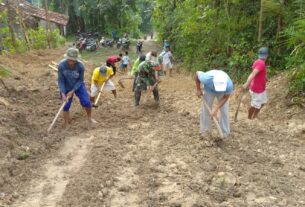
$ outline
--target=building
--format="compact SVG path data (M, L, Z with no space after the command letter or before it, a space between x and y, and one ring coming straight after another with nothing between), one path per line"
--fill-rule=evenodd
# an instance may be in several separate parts
M48 15L46 15L46 13L45 9L40 8L32 4L27 0L4 0L4 3L0 4L0 11L4 11L7 7L7 2L9 5L10 10L8 14L12 16L11 17L16 19L15 23L17 23L16 27L18 27L19 22L18 18L22 18L23 21L28 28L38 28L39 26L46 27L46 20L47 22L46 16L47 16L50 23L50 29L54 29L58 28L60 31L62 35L66 35L66 26L69 20L69 16L62 14L50 11L48 11Z

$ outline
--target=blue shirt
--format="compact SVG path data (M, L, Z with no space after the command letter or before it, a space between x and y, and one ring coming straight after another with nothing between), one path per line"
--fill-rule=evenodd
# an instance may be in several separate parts
M223 71L219 70L209 70L211 71L203 72L199 71L197 72L197 76L199 80L202 84L204 86L204 90L209 93L216 94L223 94L223 93L228 95L232 93L233 91L233 83L229 76ZM228 78L226 91L223 92L219 91L215 91L214 82L213 84L213 79L216 73L225 73Z
M73 69L70 68L67 60L63 60L59 63L58 68L58 83L60 91L60 92L64 93L68 93L70 91L74 89L76 91L78 90L80 86L84 83L84 65L80 62L76 62L76 63Z

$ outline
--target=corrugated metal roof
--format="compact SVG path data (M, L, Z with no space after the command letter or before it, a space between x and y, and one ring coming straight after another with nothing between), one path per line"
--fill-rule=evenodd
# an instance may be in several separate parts
M26 0L9 0L10 7L16 10L17 6L19 6L20 12L26 19L29 16L35 17L41 19L46 20L46 14L45 9L40 8L33 5ZM48 11L48 18L50 22L53 22L62 25L67 25L69 18L70 17L59 13ZM0 10L6 9L4 4L0 4Z

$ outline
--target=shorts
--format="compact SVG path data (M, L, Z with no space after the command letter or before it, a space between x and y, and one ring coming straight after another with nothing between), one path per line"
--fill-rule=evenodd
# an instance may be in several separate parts
M126 64L121 64L120 66L121 70L125 69L129 66Z
M79 88L79 89L75 91L75 95L79 98L81 105L85 108L91 108L91 104L89 96L87 91L86 88L85 84L83 83ZM70 108L73 100L73 96L72 96L65 105L63 111L65 112L69 111Z
M102 89L106 91L111 91L116 90L115 86L111 80L108 80L105 84L104 88ZM90 96L92 97L96 97L98 94L100 90L100 89L95 86L97 85L92 84L91 87L91 91Z
M259 109L263 106L262 105L266 104L268 100L266 91L265 91L261 93L256 93L250 90L251 100L251 106L257 109Z
M172 62L171 64L170 62L168 63L163 64L163 70L166 71L173 68Z

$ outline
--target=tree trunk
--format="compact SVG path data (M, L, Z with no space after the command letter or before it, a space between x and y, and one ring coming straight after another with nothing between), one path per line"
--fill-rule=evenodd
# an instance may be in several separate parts
M10 34L12 41L13 46L15 50L18 53L19 52L18 47L16 41L15 33L14 31L13 22L12 18L10 14L11 9L10 7L9 0L6 0L7 13L7 22L9 29Z
M30 50L30 46L29 39L27 33L27 29L25 24L23 20L23 14L21 13L22 9L18 8L20 7L20 2L21 1L17 0L17 3L16 12L19 22L20 27L24 40L26 46L28 50Z
M50 49L51 48L50 33L49 35L50 31L50 25L48 13L48 0L46 0L44 1L45 5L45 9L46 23L46 36L48 48Z
M259 21L259 25L258 38L258 42L261 43L262 37L263 20L263 16L264 4L264 0L261 0L260 5L260 10Z

